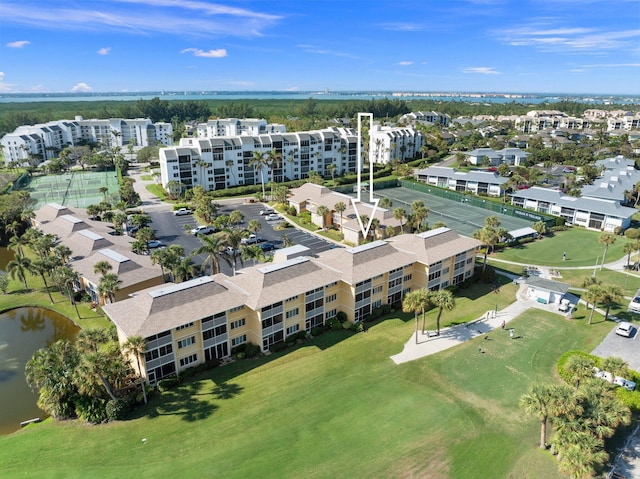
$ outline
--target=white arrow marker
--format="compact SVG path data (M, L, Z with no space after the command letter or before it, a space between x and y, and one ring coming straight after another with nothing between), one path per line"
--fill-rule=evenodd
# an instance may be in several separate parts
M370 123L369 124L371 129L373 125L373 113L358 113L358 137L357 154L358 160L357 183L357 198L352 198L351 200L356 216L359 225L364 239L367 238L378 204L380 200L374 198L373 167L374 163L373 158L369 157L369 184L370 192L369 199L370 203L373 203L371 213L369 216L369 220L366 226L363 223L356 204L361 202L361 196L362 154L361 150L362 126L361 122L363 117L365 118L369 118Z

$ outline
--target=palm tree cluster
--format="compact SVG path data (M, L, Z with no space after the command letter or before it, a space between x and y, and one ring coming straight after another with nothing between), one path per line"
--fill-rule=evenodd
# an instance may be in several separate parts
M31 388L38 391L38 406L55 418L60 419L78 417L92 423L108 420L107 407L110 401L116 403L127 394L127 380L132 377L132 369L119 348L115 327L108 330L88 328L81 331L74 342L61 340L46 348L38 350L27 363L25 370L27 382ZM128 351L140 351L133 347L126 346Z
M486 269L487 263L487 257L490 250L493 251L499 242L508 240L510 236L507 229L500 226L500 220L495 216L490 216L485 218L484 227L474 232L473 237L481 241L485 248L484 250L483 273Z
M455 308L455 299L452 292L447 289L442 289L435 291L430 291L426 289L412 291L405 295L402 304L403 312L412 312L415 314L416 328L415 340L418 344L418 314L422 313L422 332L424 335L425 329L425 312L432 307L438 307L438 314L436 320L436 334L440 335L440 322L442 314L444 310L451 310Z
M572 384L532 384L526 393L520 397L520 404L526 413L537 417L540 421L540 448L547 449L547 428L550 421L554 427L551 439L552 452L557 455L560 470L574 479L593 477L597 471L609 458L604 448L604 440L612 436L618 426L630 424L631 414L629 408L617 399L612 383L593 376L594 360L582 355L573 355L566 361L565 370ZM602 361L602 367L611 373L612 377L619 374L624 375L627 370L627 363L617 358L607 358Z

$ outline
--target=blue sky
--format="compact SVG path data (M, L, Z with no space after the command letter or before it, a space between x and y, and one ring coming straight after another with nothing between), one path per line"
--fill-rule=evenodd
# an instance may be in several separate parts
M621 94L640 94L640 0L406 0L397 2L373 0L242 0L217 2L204 0L0 0L0 92L147 91L320 90L451 91Z

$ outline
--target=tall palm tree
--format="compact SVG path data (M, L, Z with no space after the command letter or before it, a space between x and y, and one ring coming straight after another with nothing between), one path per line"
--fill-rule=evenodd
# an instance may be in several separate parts
M404 297L402 303L402 308L403 312L408 313L413 312L415 316L415 341L418 345L418 316L419 312L423 310L424 304L424 294L419 290L408 292Z
M630 257L632 253L638 250L639 244L640 242L636 240L636 241L632 242L628 242L624 244L623 248L623 252L627 254L627 268L631 267L630 266Z
M617 303L621 301L623 297L621 287L614 285L607 285L601 288L602 295L600 300L605 303L606 307L605 317L605 321L608 320L608 317L612 304Z
M71 256L72 252L70 248L69 248L65 245L59 245L54 248L53 252L55 256L59 261L60 264L64 264L68 261Z
M229 221L232 226L237 226L241 224L244 220L244 214L242 211L238 210L234 210L230 213L229 217Z
M538 383L530 385L527 392L520 397L519 402L520 406L524 409L527 414L535 416L540 420L540 443L539 447L545 450L547 446L546 435L548 419L553 416L553 407L556 394L555 390L557 386Z
M342 214L346 209L346 205L344 202L340 201L341 202L337 202L334 206L334 210L339 214L340 220L340 230L342 233Z
M70 265L62 265L55 268L53 275L54 280L58 285L61 291L66 291L69 300L72 305L74 305L78 319L81 319L76 302L73 297L74 286L78 279L78 273L72 269Z
M26 274L32 272L32 267L31 260L25 256L21 253L16 253L14 259L7 264L6 268L9 274L12 279L18 279L23 282L25 289L25 293L29 290L26 278Z
M489 250L493 248L499 241L499 237L497 231L493 228L489 226L486 226L478 230L473 233L473 237L479 240L485 247L483 265L483 272L485 271L487 264L487 258Z
M31 246L34 251L41 260L43 260L51 257L51 253L54 246L54 239L53 235L47 234L48 235L43 235L36 238L31 241Z
M319 205L316 212L319 217L320 215L320 217L322 221L322 226L321 226L324 230L325 226L325 222L326 214L327 216L330 212L330 211L328 207L324 205Z
M401 233L404 234L403 224L403 220L407 217L407 213L406 212L403 208L399 207L393 210L393 215L396 220L400 221Z
M251 233L256 234L262 229L262 225L259 220L255 219L251 219L253 220L250 220L247 226L247 230Z
M161 272L163 280L163 282L166 282L165 269L166 264L166 260L168 253L167 249L156 249L151 253L150 258L152 265L159 264L161 268Z
M115 294L119 289L119 284L123 282L119 279L117 274L111 273L105 273L102 277L98 286L98 291L100 295L104 298L105 302L111 303L115 302Z
M592 318L596 307L598 302L602 299L603 295L601 286L598 284L590 284L587 290L582 297L588 304L592 304L591 310L588 323L592 325Z
M187 280L192 277L193 269L192 271L191 259L190 257L186 257L174 265L172 269L172 275L175 282L179 283Z
M253 158L249 161L249 165L255 169L259 169L261 174L262 194L263 199L266 197L265 186L264 169L269 165L268 153L255 150Z
M24 234L20 236L14 236L9 239L9 248L22 255L24 252L22 247L28 246L30 243L29 237Z
M576 391L578 391L580 384L584 379L592 377L594 363L592 359L575 353L574 355L570 356L565 364L565 368L569 375Z
M436 334L439 335L440 333L440 321L442 313L444 309L451 310L455 309L455 300L453 294L450 290L445 289L441 289L431 294L430 302L439 308L437 319L436 322L437 330Z
M206 268L209 263L211 267L211 275L216 274L220 272L220 268L219 255L225 246L224 237L220 234L208 235L210 236L198 235L202 245L193 252L194 255L203 254L206 256L202 264L202 270L206 275Z
M253 260L253 264L255 267L256 261L264 261L265 257L264 252L260 246L255 244L247 246L242 249L242 259L245 260L249 260L249 259Z
M627 377L629 371L629 366L627 362L622 359L617 357L610 356L603 359L601 363L602 370L609 372L610 374L609 382L613 383L615 376Z
M145 404L147 403L147 399L145 385L145 380L143 380L142 375L141 363L140 359L142 355L146 353L146 343L145 339L140 336L130 336L127 340L122 346L124 354L132 354L136 357L138 375L140 376L140 382L144 400Z
M38 259L32 261L32 270L41 276L47 293L49 297L51 304L55 304L50 291L46 278L46 274L51 272L55 268L56 260L52 257L42 259L38 258Z
M221 244L223 248L221 251L221 256L233 269L234 277L236 272L237 262L240 261L241 265L245 265L242 256L242 249L243 247L242 240L245 236L245 230L233 230L227 232L222 235Z
M605 260L609 245L613 244L616 240L616 236L612 233L609 233L605 232L600 235L598 239L598 242L605 245L605 249L603 254L603 258L600 267L602 270L602 266L605 262Z

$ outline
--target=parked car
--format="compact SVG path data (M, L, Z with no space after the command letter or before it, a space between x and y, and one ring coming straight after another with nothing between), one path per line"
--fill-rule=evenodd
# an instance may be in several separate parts
M634 329L632 324L628 322L620 322L616 328L615 331L616 334L622 336L626 337L630 337L632 334Z
M162 246L162 242L158 240L150 240L152 241L148 241L147 246L151 249L158 248Z
M259 245L263 252L267 252L275 250L275 245L271 243L267 242Z
M558 307L558 310L561 312L568 312L569 310L572 306L569 299L563 298L565 299L562 299Z
M252 233L246 238L242 238L241 243L245 245L249 245L258 243L262 241L262 238L253 233Z
M208 225L201 225L192 229L191 232L192 235L205 234L211 234L215 232L215 230L212 226Z
M639 290L634 297L630 302L628 306L628 311L637 313L640 312L640 296L639 294L640 290Z
M266 208L259 211L259 215L262 216L268 215L276 212L272 209L270 208Z
M268 221L274 221L281 220L282 218L282 216L276 213L273 213L268 215L264 218Z
M188 215L192 214L192 210L191 210L187 208L178 208L180 209L176 210L173 212L174 216L177 216Z
M576 168L571 166L565 166L562 171L564 173L574 173L576 172Z
M636 383L618 376L616 376L613 382L617 385L621 386L630 391L634 391L636 387Z

